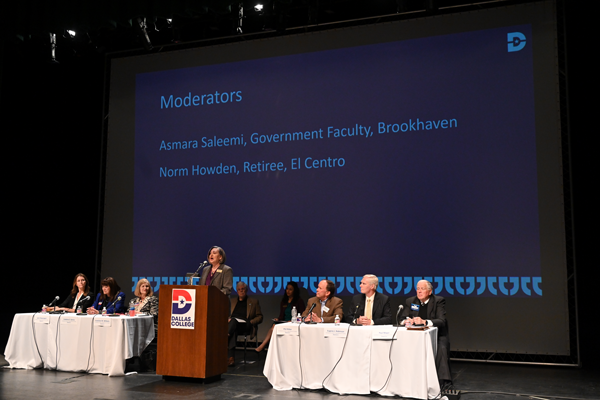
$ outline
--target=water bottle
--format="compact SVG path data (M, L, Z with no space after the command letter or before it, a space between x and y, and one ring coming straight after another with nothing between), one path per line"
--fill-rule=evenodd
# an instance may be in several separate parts
M44 304L42 308L42 311L40 312L45 313L47 312L47 306Z
M292 308L291 315L291 319L292 323L296 323L297 321L297 315L298 315L296 307L295 306Z
M80 314L82 313L82 309L81 305L78 305L76 312L79 314Z
M335 324L336 326L340 324L340 319L339 315L336 314L335 319Z
M107 313L106 307L103 307L102 311L102 315L106 315Z

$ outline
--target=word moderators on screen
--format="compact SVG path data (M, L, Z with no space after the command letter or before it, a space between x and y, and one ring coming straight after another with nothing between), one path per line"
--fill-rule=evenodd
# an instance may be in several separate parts
M242 102L242 91L237 91L223 92L215 91L215 93L197 95L193 95L190 91L187 96L179 97L175 97L174 95L166 96L161 96L160 101L160 109L166 109L217 104L222 104L234 102Z

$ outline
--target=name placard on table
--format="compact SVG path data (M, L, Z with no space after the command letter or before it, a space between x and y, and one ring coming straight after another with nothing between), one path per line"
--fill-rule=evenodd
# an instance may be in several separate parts
M349 325L343 325L337 326L333 325L335 326L329 326L325 327L323 332L325 338L343 338L347 337L347 336Z
M49 324L49 320L50 318L49 314L36 314L34 317L34 323L36 323Z
M78 317L74 316L62 316L60 319L60 324L63 325L77 325L79 320Z
M95 318L94 319L94 326L101 327L111 327L112 321L110 317L97 317Z
M277 330L276 328L277 335L289 335L298 336L298 326L300 325L294 324L282 324L280 325L276 325Z
M373 334L372 339L375 340L397 340L396 333L398 329L399 328L391 326L387 326L383 326L377 327L373 329Z

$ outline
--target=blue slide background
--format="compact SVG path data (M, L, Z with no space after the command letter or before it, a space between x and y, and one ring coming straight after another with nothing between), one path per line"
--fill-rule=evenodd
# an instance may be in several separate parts
M269 287L268 280L285 283L287 277L296 277L311 291L319 277L335 277L343 295L355 292L355 278L369 272L388 279L382 290L394 294L399 293L398 281L408 289L418 277L431 277L437 292L446 295L541 295L541 273L534 113L532 40L517 52L507 52L507 33L520 32L531 39L531 26L525 25L232 63L140 74L136 78L135 178L133 276L162 277L163 283L179 283L171 279L196 270L211 245L223 246L237 279L252 281L251 292L281 293L281 284ZM161 98L217 93L241 91L242 101L161 109ZM323 129L323 139L251 144L251 134L267 135ZM372 136L326 137L328 128L354 128L356 124L371 128ZM406 130L415 121L456 120L456 128ZM244 172L244 163L264 162L282 162L286 171ZM202 148L202 139L241 137L247 145ZM239 174L192 175L193 168L235 165ZM307 159L344 158L344 167L306 169ZM162 142L198 141L198 149L160 150ZM161 169L187 169L187 176L161 176ZM401 132L378 133L380 123L397 124ZM301 158L300 169L292 169L292 159ZM462 287L453 285L459 279L470 283ZM533 293L531 282L537 282Z

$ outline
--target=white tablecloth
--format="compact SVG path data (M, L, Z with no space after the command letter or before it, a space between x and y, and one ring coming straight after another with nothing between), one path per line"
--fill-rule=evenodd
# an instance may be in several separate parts
M5 353L5 358L11 368L37 368L56 369L64 371L81 371L119 376L124 375L125 359L138 356L155 337L153 317L147 316L125 317L79 316L72 314L57 315L28 313L15 315ZM43 322L46 317L48 323Z
M409 331L405 328L398 328L395 332L395 340L374 340L382 326L362 327L340 324L337 328L347 330L346 338L340 337L324 337L326 328L332 328L333 324L302 325L298 327L299 335L281 333L289 331L294 324L279 324L274 329L263 373L276 390L290 390L294 388L318 389L323 388L339 394L367 394L374 392L384 395L408 397L421 399L434 398L439 395L440 389L435 366L435 353L437 345L437 327L425 331Z

